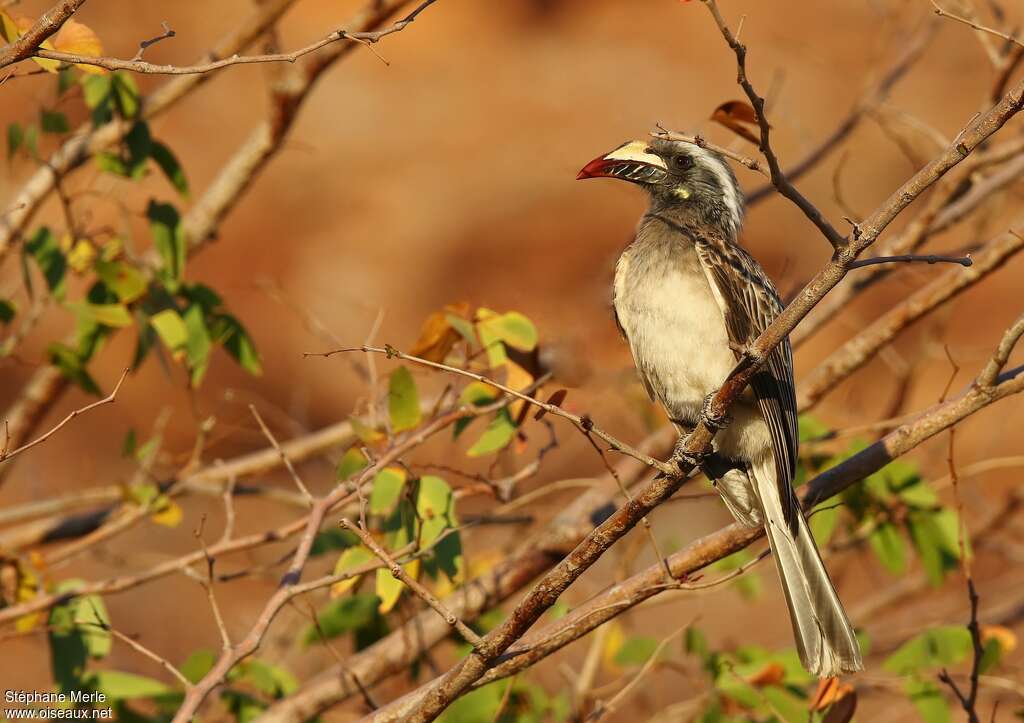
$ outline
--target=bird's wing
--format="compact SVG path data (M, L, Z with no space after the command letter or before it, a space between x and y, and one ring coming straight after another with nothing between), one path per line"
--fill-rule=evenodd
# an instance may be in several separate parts
M727 331L733 343L742 346L752 343L780 313L783 306L776 290L757 262L742 248L718 238L694 234L694 240L699 260L725 318ZM776 478L786 523L794 532L797 525L798 503L790 483L795 475L798 447L798 425L791 344L787 338L772 351L764 368L754 376L751 384L771 436L776 468Z

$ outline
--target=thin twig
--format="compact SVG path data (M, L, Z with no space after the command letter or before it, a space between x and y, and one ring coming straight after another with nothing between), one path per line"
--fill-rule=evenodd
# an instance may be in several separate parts
M161 24L163 30L162 34L140 42L139 48L131 62L137 62L141 60L145 51L151 46L156 44L166 39L172 38L176 36L176 32L172 29L166 21L162 21Z
M54 60L69 64L94 66L113 71L124 70L142 74L175 75L204 74L234 65L272 63L291 63L324 47L343 40L351 41L368 46L379 41L385 36L399 32L413 22L418 14L437 0L425 0L417 8L403 19L381 30L362 32L336 30L320 40L290 53L269 54L249 56L233 56L198 65L182 66L154 64L139 60L125 60L107 57L99 57L55 51L37 47L31 54L36 57ZM5 64L0 61L0 68Z
M365 546L376 556L385 563L392 576L404 583L409 589L440 615L447 624L455 628L464 639L474 647L480 646L481 638L444 605L441 601L409 574L379 545L367 531L346 518L342 518L339 522L341 526L357 535Z
M46 441L67 424L78 416L98 407L115 401L119 390L130 370L129 368L125 368L112 391L107 397L75 410L70 413L60 422L50 430L34 440L25 444L9 453L5 447L0 453L0 462L8 460Z
M308 503L312 504L314 498L312 496L295 469L291 461L267 426L257 410L254 404L249 404L249 408L261 429L264 435L278 453L284 465L288 471L299 490Z
M935 0L931 0L935 14L941 17L946 17L969 26L974 29L997 37L1019 46L1024 46L1024 43L1018 38L1000 31L996 29L979 24L967 18L955 14L941 8Z
M592 420L569 412L556 405L539 400L530 395L513 389L481 374L456 367L410 355L400 351L389 345L382 348L367 346L351 347L332 350L325 352L304 352L303 357L322 357L327 358L336 354L358 352L379 354L465 377L487 384L509 395L541 409L548 413L568 420L583 432L591 432L610 445L612 449L631 457L667 475L677 475L679 471L670 465L654 458L617 439L594 424Z
M957 264L969 268L973 263L971 256L916 255L908 254L903 255L876 257L855 261L849 265L850 270L878 264L920 262L928 264L945 263Z

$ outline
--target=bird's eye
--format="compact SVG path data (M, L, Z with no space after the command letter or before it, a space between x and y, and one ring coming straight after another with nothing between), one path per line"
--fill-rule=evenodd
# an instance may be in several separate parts
M687 155L680 154L680 155L675 156L674 161L676 167L682 170L686 170L693 166L693 161L691 157Z

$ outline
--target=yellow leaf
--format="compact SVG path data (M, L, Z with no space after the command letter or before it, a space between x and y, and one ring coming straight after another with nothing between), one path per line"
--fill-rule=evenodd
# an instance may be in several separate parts
M103 55L103 47L101 41L93 30L84 24L70 18L60 29L53 39L54 50L71 54L97 57ZM86 64L75 64L78 68L87 73L102 74L108 71L100 67Z
M78 273L83 273L91 268L97 254L95 248L89 241L83 240L78 240L72 247L67 255L67 261L72 270Z
M386 614L392 610L400 597L404 584L399 580L392 576L390 570L383 568L379 568L376 573L376 593L380 600L378 609L381 614Z
M615 661L616 656L625 642L626 638L625 632L620 624L616 622L606 623L609 628L605 638L601 655L603 664L606 669L618 670L619 666Z
M373 557L369 550L362 546L345 549L337 560L334 570L334 574L340 574L352 570L369 562ZM332 584L329 595L333 598L342 596L358 584L362 576L355 576Z
M509 360L506 364L507 374L505 385L517 391L522 391L531 385L534 380L533 376L519 365ZM518 400L510 405L510 416L514 419L518 419L523 406L527 403L522 400Z
M172 500L167 499L165 503L161 505L158 510L151 515L153 521L161 525L172 528L177 527L180 523L183 517L183 512L180 506Z
M980 625L979 629L982 642L985 643L992 639L997 640L1004 654L1011 652L1017 648L1017 637L1013 631L1006 627L998 625Z
M12 43L21 35L16 22L6 13L0 10L0 34L7 43Z

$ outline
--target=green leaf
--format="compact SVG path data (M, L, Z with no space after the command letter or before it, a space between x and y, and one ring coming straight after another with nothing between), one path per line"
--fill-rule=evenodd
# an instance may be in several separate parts
M382 470L375 476L369 504L371 514L387 514L394 506L398 500L406 480L406 473L399 467L389 467Z
M920 481L903 488L898 491L898 495L903 502L913 507L924 508L932 508L938 505L939 501L937 493L930 485L922 481Z
M336 562L333 574L338 575L350 572L370 562L374 557L368 549L359 545L344 550ZM357 585L362 575L335 582L331 587L331 596L335 597L343 594Z
M912 678L905 684L905 690L912 703L925 723L951 723L952 719L947 701L937 686L933 683Z
M122 328L132 325L133 319L127 308L122 304L93 304L82 302L73 302L66 305L71 310L82 320L115 328Z
M625 640L614 656L614 662L622 667L642 665L647 662L654 654L658 646L658 641L652 637L636 636Z
M420 478L416 506L416 514L421 522L420 537L420 544L425 547L432 545L447 529L458 527L458 522L454 507L454 499L451 488L443 478L427 475ZM462 571L464 564L460 536L456 533L452 533L436 544L431 558L450 580L456 579Z
M184 274L186 249L179 214L173 206L150 201L147 210L152 237L162 261L162 272L170 290L175 291Z
M5 299L0 299L0 323L7 325L12 321L16 314L16 307L13 302Z
M870 533L868 540L877 557L892 574L902 574L906 569L905 545L897 527L890 522L882 522Z
M358 448L353 446L346 451L338 465L336 472L336 479L340 481L345 480L349 478L366 467L369 463L364 453Z
M170 688L159 681L125 672L109 670L94 671L91 676L92 686L101 692L112 701L160 696L172 692Z
M263 694L276 698L287 696L296 690L298 686L296 679L284 668L272 665L257 659L250 659L236 665L229 674L228 680L249 683Z
M523 314L514 311L487 317L478 323L478 329L486 328L489 335L499 339L506 344L522 351L532 351L536 346L538 339L538 333L533 323Z
M65 291L65 280L67 265L66 256L61 252L57 240L47 227L41 227L25 245L25 250L36 262L52 294L59 300L63 298Z
M248 333L237 319L227 314L218 314L211 325L211 336L215 343L220 343L224 348L239 364L246 371L254 376L262 375L262 369L258 353L252 340Z
M419 425L421 418L421 410L419 397L415 382L407 367L400 366L390 376L389 381L388 404L391 423L393 431L399 432L414 428Z
M52 364L59 368L64 376L77 384L88 393L100 396L100 390L85 368L85 362L77 351L59 342L53 342L47 348L48 354Z
M136 268L124 262L101 260L95 261L95 269L97 274L107 287L115 293L120 301L124 303L130 303L141 297L147 289L148 283L144 275Z
M217 656L212 651L201 649L192 652L186 660L179 668L179 670L185 678L194 684L199 682L213 667L216 662Z
M150 317L150 323L169 350L176 351L185 347L188 341L189 331L180 314L175 309L165 309Z
M186 358L192 371L191 378L192 387L198 387L207 369L209 356L212 345L203 308L197 304L192 304L185 312L183 319L187 331L186 352Z
M127 175L131 178L136 180L145 176L147 169L147 161L151 154L152 140L148 126L144 121L136 121L124 138L124 143L128 150L127 163Z
M496 681L470 692L456 699L444 712L438 719L439 723L492 723L501 704L505 688L509 685L511 681ZM523 719L509 714L507 719L503 716L498 720L503 722Z
M315 556L321 555L327 552L334 551L344 550L359 544L359 540L357 536L349 531L338 529L330 529L319 532L315 537L311 548L310 555Z
M104 74L100 75L87 75L82 78L83 95L86 105L91 109L96 109L109 96L111 87L111 76Z
M354 595L334 600L317 613L317 619L324 636L329 639L348 633L356 633L357 648L371 643L375 635L379 637L380 633L387 630L387 626L377 609L378 601L376 595ZM312 624L306 630L303 636L304 644L309 645L321 641L320 633Z
M186 176L177 158L167 146L159 141L153 140L150 149L150 156L167 178L171 184L183 198L189 198L189 188Z
M973 645L969 631L963 626L943 626L928 630L909 640L901 646L883 662L883 669L897 674L904 675L931 668L956 664L966 659L973 649Z
M1000 663L1003 653L1003 649L998 639L994 638L990 638L984 645L981 659L979 663L979 673L984 674Z
M799 415L798 421L799 441L803 442L826 438L832 431L827 425L812 415L808 414Z
M449 325L459 333L467 343L471 346L476 342L476 336L473 325L470 321L460 316L454 314L448 313L445 318Z
M911 537L929 581L936 586L941 584L947 572L957 568L959 559L958 518L955 509L943 509L936 511L912 511L906 518Z
M102 151L96 154L96 162L99 169L104 172L124 177L128 177L130 173L128 166L118 153L107 151Z
M43 132L48 133L62 134L70 131L70 127L64 113L45 109L40 109L40 125Z
M76 82L77 78L73 68L67 67L62 69L58 72L57 83L57 98L61 97Z
M140 95L136 84L130 73L117 71L110 77L110 84L113 96L119 113L123 118L130 119L137 115L140 104Z
M506 409L500 409L479 439L467 450L467 455L471 457L481 457L498 451L505 448L514 438L516 430L514 423Z
M24 139L24 130L20 124L11 122L7 128L7 153L8 159L12 158L21 146Z
M33 125L28 125L25 129L24 140L23 144L32 158L37 160L39 159L38 146L38 135L39 131L37 126Z

